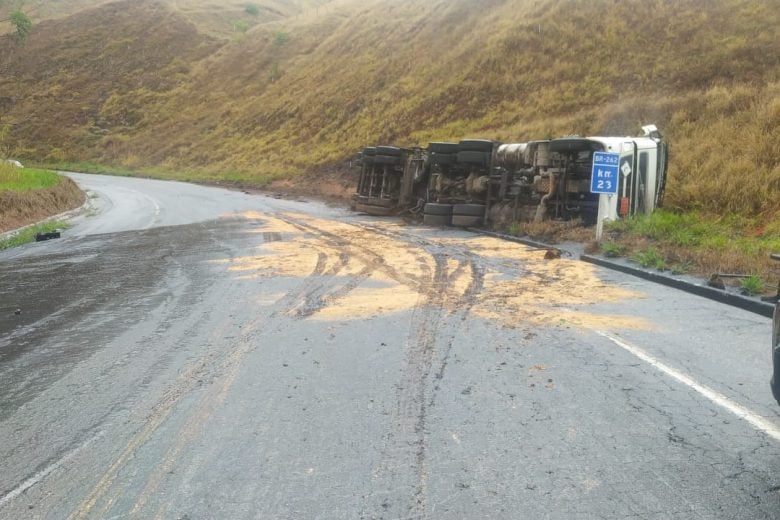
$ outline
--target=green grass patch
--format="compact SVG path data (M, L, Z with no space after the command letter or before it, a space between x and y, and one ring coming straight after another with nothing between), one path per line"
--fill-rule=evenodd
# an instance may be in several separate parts
M37 233L42 232L50 232L58 229L60 230L67 229L71 226L69 223L62 221L51 221L29 227L14 235L4 239L0 239L0 250L3 250L19 246L34 241Z
M106 164L83 161L75 162L41 162L29 161L38 167L70 172L100 174L119 176L147 178L198 183L220 183L253 186L260 188L278 179L289 179L295 176L297 172L278 171L271 173L259 174L237 171L232 171L193 169L176 169L161 167L144 167L130 168L122 165Z
M137 170L119 166L115 166L83 161L78 162L69 162L45 163L44 166L62 171L69 171L85 173L108 174L122 176L134 176L138 174Z
M610 223L607 228L609 232L642 238L666 244L670 246L704 251L741 254L747 256L766 256L770 253L780 251L780 226L769 224L759 217L748 218L737 215L718 216L701 214L697 212L677 213L665 210L660 210L651 215L644 215L633 218Z
M23 192L32 190L49 188L57 185L60 181L60 177L55 173L50 171L30 168L17 168L11 165L3 164L0 167L0 191L6 191Z
M751 296L763 293L765 289L765 285L763 279L757 275L753 274L742 279L740 285L743 293Z
M637 253L633 258L638 263L643 267L648 268L654 268L658 270L666 270L666 261L663 255L659 251L654 248L649 248Z
M626 247L623 245L612 241L608 241L601 244L601 251L604 256L611 258L615 258L625 256L626 252Z
M748 217L736 214L717 215L700 212L675 212L667 210L660 210L653 214L611 223L606 227L604 243L611 242L623 246L629 256L645 267L670 269L676 273L689 273L705 277L720 273L731 274L754 275L756 279L750 278L748 289L741 287L747 292L754 290L761 292L766 288L757 284L759 280L776 280L778 275L777 268L769 259L770 253L780 252L780 225L775 218L758 216ZM735 279L731 285L739 283Z

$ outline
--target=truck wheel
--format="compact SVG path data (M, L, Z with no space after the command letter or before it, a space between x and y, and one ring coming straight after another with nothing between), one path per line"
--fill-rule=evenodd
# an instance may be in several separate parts
M456 154L459 150L459 146L457 143L439 142L433 142L428 144L428 151L432 153L443 154Z
M392 146L375 146L376 155L393 156L397 157L402 155L402 151L400 148Z
M485 213L486 206L482 204L455 204L453 207L453 215L483 217Z
M375 155L373 159L374 163L396 165L400 164L401 160L400 156L379 155Z
M424 207L424 214L426 215L445 216L449 217L452 213L453 206L450 204L426 203Z
M460 151L457 155L457 159L458 163L465 164L470 164L482 166L487 166L489 158L489 154L484 152L474 151Z
M457 163L457 154L432 152L429 157L429 162L432 164L449 165Z
M483 217L479 216L453 215L452 218L452 225L459 227L477 227L483 225Z
M492 153L494 144L494 142L489 140L471 139L467 139L465 140L461 140L458 144L458 151L468 151L488 153Z
M423 224L431 226L449 226L451 218L449 215L443 215L423 214Z

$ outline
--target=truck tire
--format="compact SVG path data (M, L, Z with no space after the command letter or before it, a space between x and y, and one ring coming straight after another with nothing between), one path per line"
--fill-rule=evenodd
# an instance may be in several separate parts
M397 165L401 163L401 157L397 156L381 155L374 155L373 159L375 163L382 164Z
M401 156L402 152L400 148L392 146L375 146L376 155L393 156L397 157Z
M433 142L428 144L428 151L432 153L443 154L456 154L459 150L459 146L457 143L441 142Z
M486 206L482 204L455 204L453 207L453 215L466 216L483 217L485 213Z
M452 218L452 226L461 227L477 227L483 225L483 217L479 216L453 215Z
M423 214L423 224L431 226L450 226L451 217L448 215L435 215Z
M453 206L450 204L426 203L424 207L424 215L445 216L449 216L452 214L452 210Z
M458 163L463 164L468 164L482 166L487 166L489 161L489 154L484 152L472 151L460 151L457 155L457 159Z
M435 152L431 152L429 156L429 161L431 164L448 165L457 164L457 154L443 153Z
M468 151L488 153L492 153L494 144L494 142L489 140L473 139L467 139L465 140L461 140L458 144L458 151Z

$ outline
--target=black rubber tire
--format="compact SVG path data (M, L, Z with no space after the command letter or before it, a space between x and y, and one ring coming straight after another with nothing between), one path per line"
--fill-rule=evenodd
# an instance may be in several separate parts
M483 225L483 217L479 216L453 215L452 218L452 226L463 227L477 227Z
M468 164L480 166L487 166L489 162L489 154L484 152L472 151L460 151L457 155L457 159L458 163L463 164Z
M365 147L361 153L365 156L372 156L376 155L376 147Z
M457 154L445 154L436 152L432 152L429 156L429 161L431 164L448 165L457 164Z
M393 156L397 156L395 157L401 156L402 152L400 148L392 146L376 146L376 155Z
M453 215L483 217L487 207L483 204L455 204L453 207Z
M381 164L397 165L401 163L401 158L398 156L379 155L375 155L373 159L374 163Z
M450 204L426 203L423 211L425 215L448 216L452 214L453 206Z
M433 153L444 154L455 154L459 151L459 147L458 143L440 142L433 142L428 144L428 151Z
M458 151L468 151L488 153L492 153L494 142L489 140L473 139L467 139L461 140L458 144Z
M435 215L423 214L423 224L431 226L449 226L451 221L451 216L447 215Z

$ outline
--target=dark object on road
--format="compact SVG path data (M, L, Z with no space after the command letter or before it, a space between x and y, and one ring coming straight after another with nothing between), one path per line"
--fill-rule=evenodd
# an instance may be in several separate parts
M561 251L557 249L548 249L545 253L544 257L546 260L559 259L561 258Z
M780 283L779 281L777 294L774 299L775 309L774 309L772 329L772 348L773 374L770 381L770 385L773 395L780 406ZM774 260L780 260L780 254L775 253L770 256Z
M44 241L61 238L61 233L58 229L50 232L40 232L35 235L36 242Z
M21 314L21 310L22 309L18 308L14 311L14 314L18 316L19 315Z

